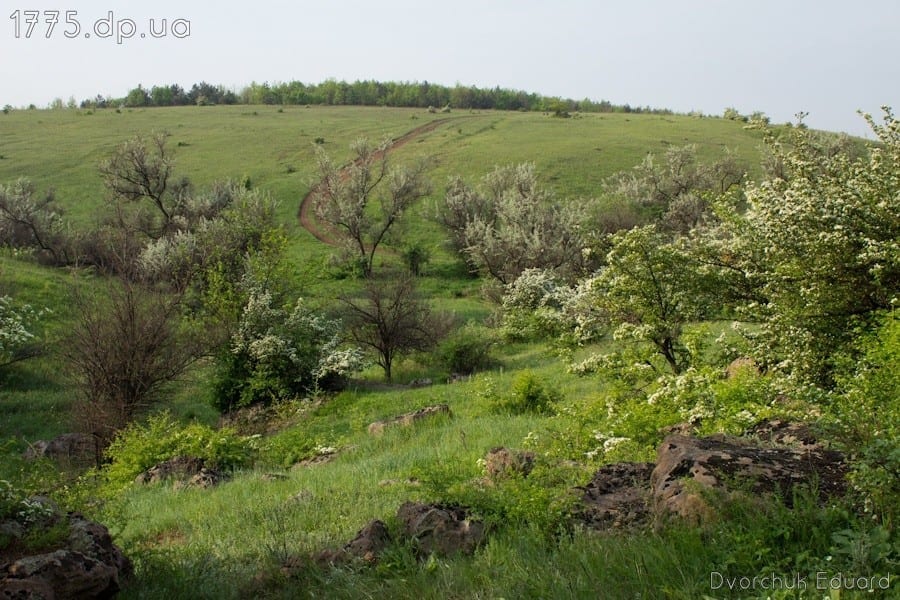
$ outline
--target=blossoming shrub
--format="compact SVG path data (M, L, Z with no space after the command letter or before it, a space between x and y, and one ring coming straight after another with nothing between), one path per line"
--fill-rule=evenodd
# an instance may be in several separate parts
M222 355L219 374L216 382L214 404L221 410L226 411L255 404L264 404L314 391L324 387L339 387L342 378L362 367L362 355L358 349L341 349L340 325L338 321L325 318L298 300L292 309L277 306L268 290L253 289L250 293L227 352Z

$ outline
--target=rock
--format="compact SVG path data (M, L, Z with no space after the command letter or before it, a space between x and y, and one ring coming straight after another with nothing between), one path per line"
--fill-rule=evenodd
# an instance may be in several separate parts
M111 598L120 590L120 579L133 573L131 563L113 543L108 531L104 526L88 520L75 512L67 516L70 531L64 547L51 552L30 556L20 556L0 568L0 599L58 599Z
M337 453L326 453L324 454L317 454L311 457L302 460L292 465L291 470L296 470L319 465L330 463L337 457Z
M697 431L697 424L688 422L683 422L659 428L659 432L666 435L672 434L687 435L694 435Z
M755 437L761 441L776 445L809 449L824 447L809 426L803 423L790 422L779 419L766 419L747 430L744 435Z
M433 385L433 381L429 378L424 378L420 379L417 379L410 382L409 385L410 388L417 388L428 387Z
M49 441L40 440L34 443L22 454L26 460L35 460L39 458L49 458L61 462L66 462L80 466L90 466L96 463L98 450L97 441L92 435L80 433L65 433Z
M471 380L471 377L472 376L458 373L452 373L448 378L447 384L450 384L466 382Z
M533 452L517 450L512 450L502 447L497 447L490 450L485 457L485 467L488 477L493 480L516 475L527 477L534 467L535 456Z
M354 559L361 559L370 564L377 562L378 555L391 543L391 536L385 524L379 520L373 520L357 533L353 539L338 550L328 549L321 552L314 559L316 563L333 565L344 564Z
M137 476L134 483L145 484L156 483L172 478L188 479L200 473L204 466L204 460L200 458L180 456L178 456L158 464Z
M712 517L711 511L702 494L703 489L725 490L728 485L755 495L779 492L788 507L792 502L792 493L795 485L817 483L819 496L823 499L844 492L846 467L839 452L822 449L770 448L752 447L748 441L724 436L697 438L679 435L669 435L658 449L658 460L651 477L651 485L655 510L660 513L673 513L695 521L704 521Z
M760 374L760 370L753 359L746 357L739 357L731 362L725 369L725 377L730 380L736 377L742 372L746 372L758 375Z
M229 478L227 474L219 471L203 467L200 471L188 480L187 485L190 487L198 487L202 489L208 489L228 480Z
M368 426L368 433L371 435L381 435L386 428L394 426L409 426L423 419L442 414L451 415L450 407L446 404L440 404L422 408L418 410L385 420L374 422Z
M30 580L35 587L43 588L42 584L46 584L53 592L52 598L59 600L70 599L101 598L112 598L119 590L118 573L115 567L104 564L97 560L81 553L65 549L61 549L54 552L21 558L8 567L6 580L0 585L0 589L6 587L8 580Z
M0 599L5 600L55 600L56 596L51 585L42 579L38 578L31 579L5 579L0 582Z
M483 522L470 520L466 508L434 504L425 504L413 502L405 502L398 510L397 517L401 524L403 533L413 541L421 554L436 554L442 556L449 556L457 553L472 554L484 538L485 530Z
M77 513L69 515L70 529L67 546L71 550L79 552L110 566L114 566L120 576L129 576L133 571L131 563L118 547L114 545L108 530L105 526L87 519Z
M0 521L0 536L3 536L15 539L20 539L25 536L26 530L23 524L13 520Z
M373 520L357 533L353 540L347 543L343 548L345 552L354 557L360 558L369 563L375 562L378 555L392 542L390 534L385 524L379 520Z
M655 465L651 463L616 463L602 466L594 475L591 481L583 489L582 506L578 512L578 517L592 528L600 529L619 528L642 525L650 522L650 478Z

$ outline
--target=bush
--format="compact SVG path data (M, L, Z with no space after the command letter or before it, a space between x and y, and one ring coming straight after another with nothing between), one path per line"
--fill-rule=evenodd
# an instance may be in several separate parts
M555 410L555 406L562 398L558 391L547 389L534 373L529 370L522 373L513 381L511 395L500 400L497 404L497 408L502 412L508 412L514 414L525 414L529 413L540 414L552 414Z
M292 310L274 305L274 299L268 291L252 290L229 348L220 358L220 371L215 384L215 405L219 410L226 411L255 404L266 404L317 390L326 385L338 387L343 377L360 368L362 363L361 353L357 349L339 350L340 340L339 322L322 317L298 300Z
M491 353L496 341L492 332L485 327L469 322L451 334L437 349L436 356L439 363L451 373L456 373L468 375L480 370L489 368L494 362Z
M198 423L184 425L177 423L169 413L163 412L150 417L145 424L133 424L121 431L107 449L106 456L109 461L103 472L108 483L116 490L128 485L141 473L161 462L179 456L188 456L203 459L207 465L219 469L232 469L249 464L254 452L249 439L241 437L228 428L218 430Z

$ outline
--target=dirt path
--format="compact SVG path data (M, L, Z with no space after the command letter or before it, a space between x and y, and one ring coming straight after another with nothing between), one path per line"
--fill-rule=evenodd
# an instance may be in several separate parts
M337 238L337 232L322 224L317 223L314 217L313 201L322 184L315 184L302 199L298 213L300 225L309 232L317 239L326 244L334 246L339 245ZM410 142L423 136L433 131L442 124L456 120L461 120L466 117L448 117L434 120L413 129L394 139L386 152L390 153ZM346 173L351 164L340 169L342 174ZM376 160L382 158L382 152L375 155Z

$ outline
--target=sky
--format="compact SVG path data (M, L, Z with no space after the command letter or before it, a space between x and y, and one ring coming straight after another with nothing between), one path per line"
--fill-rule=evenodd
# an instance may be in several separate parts
M450 2L399 0L200 1L196 0L64 0L60 1L0 0L0 105L45 107L55 98L124 97L131 88L176 83L186 87L200 80L238 90L251 82L348 80L413 81L509 88L548 95L721 115L727 106L746 114L761 110L777 123L791 121L798 112L808 112L805 122L811 127L864 135L869 131L857 109L880 116L882 104L900 108L900 3L896 0L569 0L455 0ZM59 10L58 24L50 31L48 9ZM39 10L39 19L28 36L30 13Z

